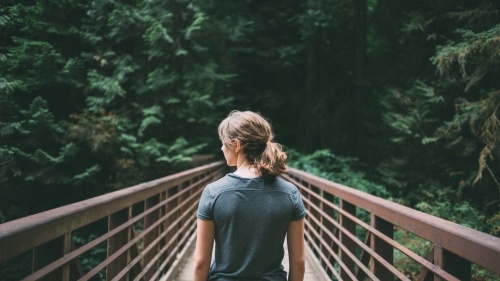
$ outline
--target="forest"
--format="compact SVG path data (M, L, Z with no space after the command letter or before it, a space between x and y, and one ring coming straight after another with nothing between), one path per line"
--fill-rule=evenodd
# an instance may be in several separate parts
M289 165L457 223L500 237L500 0L439 0L400 1L396 0L216 1L174 0L81 1L73 0L2 0L0 6L0 223L68 204L190 168L192 155L222 155L216 129L220 121L233 109L259 111L272 122L277 139L288 151Z

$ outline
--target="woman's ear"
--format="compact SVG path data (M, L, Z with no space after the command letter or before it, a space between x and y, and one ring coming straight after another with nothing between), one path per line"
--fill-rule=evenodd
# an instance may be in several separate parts
M239 140L235 140L236 144L235 142L235 152L237 153L241 150L242 146L241 148L241 142Z

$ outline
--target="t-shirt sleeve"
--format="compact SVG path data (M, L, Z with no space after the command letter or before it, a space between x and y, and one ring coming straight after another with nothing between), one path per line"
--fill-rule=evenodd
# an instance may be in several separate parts
M213 220L213 212L212 208L213 204L213 199L209 191L206 187L202 193L198 206L197 213L197 218L204 220Z
M291 220L294 221L300 220L301 219L305 217L306 213L304 205L299 191L296 189L293 194L294 206L294 208Z

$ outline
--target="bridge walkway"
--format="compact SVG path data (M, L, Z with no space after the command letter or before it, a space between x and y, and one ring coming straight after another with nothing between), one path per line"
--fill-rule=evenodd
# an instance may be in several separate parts
M195 246L193 242L193 245L191 245L187 255L180 268L179 272L174 279L174 281L193 281L193 258L194 250ZM304 281L321 281L324 279L320 279L320 275L316 273L319 269L315 264L314 258L306 251L308 254L305 256L307 257L306 262L306 269L305 274ZM286 240L284 245L285 253L283 263L284 271L289 272L288 255Z

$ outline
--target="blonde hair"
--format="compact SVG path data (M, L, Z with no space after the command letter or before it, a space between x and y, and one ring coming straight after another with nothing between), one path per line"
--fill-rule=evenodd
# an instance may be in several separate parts
M243 150L243 154L247 160L255 166L260 176L264 178L269 178L278 176L283 173L287 172L286 165L287 156L280 144L273 142L274 137L271 126L267 120L259 114L251 111L232 111L220 124L218 128L219 138L226 147L233 149L236 147L236 140L240 141Z

